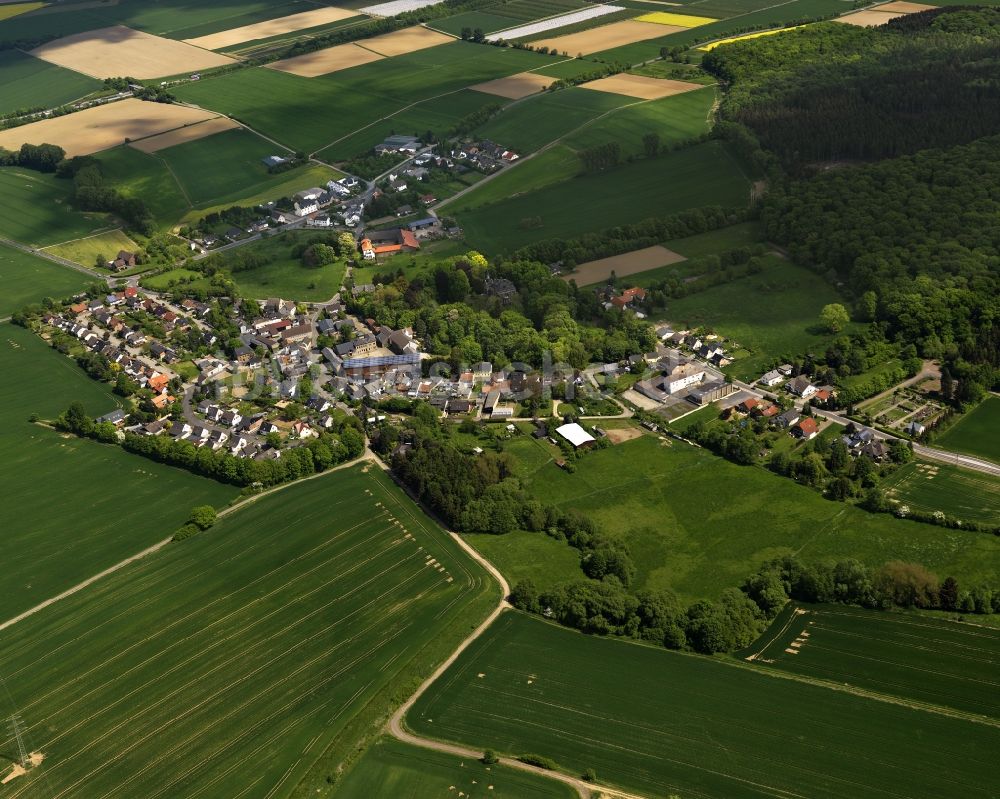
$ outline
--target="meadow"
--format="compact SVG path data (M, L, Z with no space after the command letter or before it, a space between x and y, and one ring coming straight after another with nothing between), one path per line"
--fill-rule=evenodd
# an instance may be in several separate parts
M761 257L764 268L760 273L715 286L685 297L668 301L664 316L672 323L683 328L707 326L729 337L751 354L734 361L725 371L740 379L754 380L777 360L794 353L823 351L832 336L819 325L819 314L825 304L844 301L835 288L813 272L774 255Z
M650 217L671 214L685 209L715 204L742 208L749 200L749 183L733 158L721 143L713 141L682 150L670 152L650 160L642 159L607 172L583 175L539 190L458 214L458 220L471 244L489 254L504 252L531 242L550 238L569 237Z
M0 40L32 39L56 32L63 36L79 32L120 24L142 31L175 39L191 38L311 9L316 6L303 0L214 0L210 3L192 3L188 0L160 0L152 5L146 0L120 0L109 4L81 3L76 7L55 6L0 22Z
M95 268L99 256L103 267L107 266L106 262L114 259L119 251L123 249L134 252L140 249L138 244L120 229L116 228L107 232L43 248L48 253L74 262L89 268Z
M1000 463L1000 404L1000 397L990 395L982 403L966 414L936 439L935 444L941 448L953 450L980 457Z
M970 583L993 579L1000 565L1000 540L990 534L948 529L863 511L847 504L828 501L815 492L760 468L740 467L701 449L648 435L579 458L573 475L555 467L548 444L519 436L504 448L525 464L520 474L533 494L544 501L588 514L603 531L625 542L638 569L634 585L638 589L670 588L686 600L717 597L723 589L738 585L764 562L774 557L793 553L807 562L854 558L873 565L894 559L920 563L943 578L949 574ZM504 574L512 584L526 575L517 569L531 560L516 553L518 539L496 536L476 541L488 558L497 553L512 569ZM558 582L566 572L560 568L560 575L530 574L542 587Z
M170 229L185 213L191 206L183 190L164 162L153 154L149 154L124 145L95 155L99 162L106 182L127 196L141 199L149 209L159 229Z
M348 799L359 797L395 797L399 799L418 799L442 796L489 797L493 799L577 799L578 795L569 785L497 764L487 766L478 761L416 747L390 738L382 738L373 745L337 785L333 796Z
M404 106L463 89L473 84L541 66L551 61L550 57L526 51L495 48L457 41L448 44L348 69L319 78L303 78L270 69L249 69L180 86L175 92L183 100L224 112L294 150L313 152L323 149Z
M0 317L8 316L28 304L39 302L43 297L63 298L82 290L93 281L86 275L16 249L0 244L0 283L4 287L0 297Z
M79 73L56 66L17 50L0 51L0 84L5 88L0 97L0 114L8 113L27 108L40 107L48 108L64 104L101 89L102 83Z
M881 612L840 605L808 605L791 602L758 640L739 655L784 671L898 697L909 702L946 707L962 712L1000 719L1000 681L996 670L1000 657L1000 630L896 612Z
M118 404L105 386L88 378L71 360L55 352L30 331L8 324L0 325L0 371L11 378L0 383L0 474L5 497L0 516L7 546L6 567L0 575L0 620L4 620L172 534L184 521L193 506L206 503L222 508L239 493L237 489L126 453L118 447L70 437L27 421L34 412L44 419L54 418L76 400L82 402L93 417L113 410Z
M3 700L23 714L31 748L47 753L44 766L5 789L4 798L72 794L157 797L278 796L313 794L364 735L370 735L407 685L453 648L499 597L497 589L446 534L434 526L379 469L358 466L289 486L218 522L211 531L169 546L6 631L0 650L11 695Z
M992 475L960 468L933 461L916 461L900 467L883 485L891 499L918 511L932 513L939 511L958 519L975 521L1000 527L1000 478Z
M567 89L539 94L516 104L505 110L475 131L476 136L493 140L524 154L530 153L570 133L600 115L636 101L627 97L572 87Z
M997 773L991 766L1000 735L997 728L774 676L724 662L585 635L512 611L501 616L415 704L406 721L417 733L512 754L535 753L554 759L564 770L577 775L592 767L603 782L652 796L745 797L782 796L822 798L957 795L986 798L1000 789Z
M54 244L88 235L109 228L104 214L88 214L76 212L69 207L68 202L72 187L71 183L46 174L14 167L0 168L0 236L35 246Z
M507 198L529 193L572 178L580 173L580 161L576 152L567 147L557 144L520 162L515 169L506 169L490 177L473 191L446 205L449 214L471 209L497 202ZM440 204L439 209L446 204Z

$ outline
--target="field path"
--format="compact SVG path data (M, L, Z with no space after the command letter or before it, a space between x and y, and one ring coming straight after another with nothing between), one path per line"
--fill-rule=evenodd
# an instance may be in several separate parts
M0 623L0 631L12 626L48 607L83 590L94 583L159 550L172 542L173 532L170 537L164 539L90 577L55 596L49 598L16 616ZM294 481L281 484L258 494L250 496L220 511L217 517L222 518L266 496L308 480L316 479L337 471L355 466L366 461L370 462L375 460L374 454L366 449L365 453L356 459ZM468 545L461 541L464 548L468 549Z

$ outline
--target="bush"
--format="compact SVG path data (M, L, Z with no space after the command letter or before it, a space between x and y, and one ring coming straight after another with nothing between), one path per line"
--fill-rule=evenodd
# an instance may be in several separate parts
M491 765L495 764L499 762L499 758L497 754L494 750L490 749L485 749L481 761L481 762L487 765Z
M191 524L202 530L208 529L214 525L217 519L217 514L214 508L208 505L193 507L187 523Z
M184 540L201 532L201 528L194 524L188 523L179 528L172 538L175 542Z
M518 756L517 760L526 764L549 770L558 770L558 764L552 759L541 755L528 753Z

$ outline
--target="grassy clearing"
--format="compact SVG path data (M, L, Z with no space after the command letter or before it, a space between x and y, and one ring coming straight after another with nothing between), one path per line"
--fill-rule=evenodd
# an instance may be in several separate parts
M522 579L529 579L540 585L585 579L580 566L579 551L543 533L515 532L504 536L484 534L470 534L463 536L509 579L513 578L513 584ZM558 468L552 463L548 468Z
M510 611L476 641L415 705L407 721L418 733L512 753L536 752L553 759L572 774L594 767L600 780L652 796L672 795L710 797L806 796L813 798L947 795L955 791L970 797L988 797L1000 787L989 765L1000 739L1000 729L853 695L712 660L583 635Z
M4 620L170 535L185 519L192 506L208 503L222 508L237 494L236 489L131 455L116 447L64 436L28 422L29 415L36 412L43 418L54 418L74 401L81 401L94 417L116 408L116 401L103 386L91 380L68 359L56 353L29 331L7 324L0 327L0 372L17 377L0 383L0 474L5 496L0 522L7 543L6 566L0 578L0 619Z
M374 705L387 709L400 690L452 649L497 598L496 589L447 535L433 525L380 470L355 468L290 486L219 522L210 532L173 545L5 633L2 652L12 702L25 718L32 747L50 754L45 767L29 774L12 795L33 791L72 793L84 785L87 795L190 796L288 795L295 789L312 794L363 735L380 726L371 714ZM301 786L307 770L322 756L324 760ZM78 681L86 670L88 689L81 693ZM362 718L366 729L348 728Z
M67 203L72 189L70 182L29 170L11 167L0 168L0 236L35 246L43 246L85 236L109 227L105 214L86 214L73 211Z
M684 209L714 204L735 207L745 205L749 196L749 183L725 147L716 141L669 153L652 160L640 160L608 172L581 176L523 195L459 214L458 218L470 243L488 253L507 251L532 241L576 235L653 216L670 214Z
M741 379L755 379L774 361L790 353L822 351L832 336L819 328L819 313L825 304L843 301L836 290L814 273L776 256L764 256L764 269L761 273L724 284L669 302L665 316L674 324L687 328L706 325L733 339L751 354L734 362L726 371Z
M546 65L552 58L531 52L489 47L458 41L433 48L364 65L318 78L303 78L265 68L244 70L179 87L176 94L184 100L223 111L295 150L317 151L407 105L464 89L469 85Z
M502 112L476 131L476 135L499 142L523 154L532 152L585 124L596 116L632 102L631 98L572 87L568 89L544 93L525 99Z
M0 245L0 285L4 286L0 297L0 317L7 316L28 304L38 302L44 297L63 298L81 290L93 281L86 275L16 249Z
M578 795L571 787L556 781L500 765L486 766L480 762L412 746L390 738L382 738L371 747L337 787L333 796L348 799L355 797L431 797L463 794L469 797L488 796L492 799L575 799Z
M65 104L102 88L101 82L81 74L54 65L17 50L0 51L0 84L5 88L0 97L0 113L8 113L31 107L53 107Z
M1000 478L987 474L968 470L936 462L919 461L902 466L884 485L891 498L916 510L928 513L939 511L958 519L976 521L1000 526Z
M1000 463L1000 397L990 396L978 406L963 417L936 440L936 444L942 448L953 450L988 459Z
M94 155L100 161L106 181L127 196L139 198L144 201L154 217L157 227L162 230L170 228L189 210L190 204L182 189L163 161L154 156L124 145Z
M588 454L579 460L574 475L555 468L539 468L530 475L531 491L543 500L580 511L594 519L602 529L626 542L638 567L637 588L671 588L686 599L713 598L726 588L737 585L763 562L775 556L793 553L808 561L853 557L873 565L894 559L920 563L942 576L953 574L960 579L975 582L992 578L1000 564L1000 540L988 534L946 529L867 512L842 503L830 502L812 491L762 469L736 466L703 450L678 442L665 443L647 434L641 438ZM524 559L511 553L510 563Z
M48 253L74 262L90 268L95 268L98 257L105 262L115 258L119 250L125 249L134 252L139 249L139 245L120 229L115 229L107 232L44 248Z
M883 693L909 700L1000 719L1000 693L996 665L1000 657L1000 632L976 625L923 618L911 614L874 612L846 606L817 606L793 604L786 608L766 633L743 653L781 670Z

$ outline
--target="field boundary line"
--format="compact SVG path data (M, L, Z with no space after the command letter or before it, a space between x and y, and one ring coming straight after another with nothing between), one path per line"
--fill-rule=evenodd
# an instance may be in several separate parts
M0 631L10 627L48 607L81 591L98 581L124 568L132 563L142 559L160 550L172 541L174 534L84 580L59 594L43 601L12 618L0 623ZM368 450L358 458L318 473L276 486L257 494L249 496L222 510L217 514L219 519L253 503L261 498L309 480L316 479L343 469L353 467L364 461L371 461L375 456Z
M127 234L122 226L119 226L78 238L57 243L39 248L39 251L44 251L52 248L87 240L101 236L111 232L120 231L127 236Z

